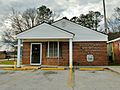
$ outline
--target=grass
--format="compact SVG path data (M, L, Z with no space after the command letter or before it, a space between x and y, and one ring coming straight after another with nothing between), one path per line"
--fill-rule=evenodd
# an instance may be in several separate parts
M9 60L11 61L6 60L4 61L0 61L0 65L14 65L14 60Z

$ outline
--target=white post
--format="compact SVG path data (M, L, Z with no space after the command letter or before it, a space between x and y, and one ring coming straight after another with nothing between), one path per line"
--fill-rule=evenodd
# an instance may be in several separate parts
M17 66L19 69L20 65L20 60L21 54L20 56L21 48L21 41L22 40L18 39L18 43L17 52Z
M72 39L69 39L69 68L73 68L73 63L72 58L73 60L72 55Z
M58 44L57 50L58 49L57 55L58 59L58 66L59 64L59 40L57 44Z
M49 40L48 42L48 46L47 53L47 57L49 57Z

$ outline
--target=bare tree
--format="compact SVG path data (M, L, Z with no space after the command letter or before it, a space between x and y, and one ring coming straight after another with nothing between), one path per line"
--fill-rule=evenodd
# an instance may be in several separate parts
M30 28L36 25L37 23L36 24L37 18L36 20L37 16L37 10L35 8L31 8L29 9L28 9L24 12L22 16L25 21L25 27L26 25L29 29Z
M115 15L114 15L116 20L119 21L120 21L120 7L116 7L118 8L115 8Z
M6 29L4 32L3 36L2 34L2 42L3 44L1 45L6 45L8 47L15 48L16 42L17 42L16 39L15 34L11 29Z
M108 18L107 23L108 21L108 25L110 28L110 32L116 33L114 32L120 32L120 8L118 7L114 9L114 13L113 13L112 17Z
M6 20L6 19L10 21L11 22L10 25L11 25L10 28L4 28L6 29L3 34L2 37L2 45L0 46L6 45L4 44L8 45L8 43L10 47L14 48L16 44L16 34L20 33L26 30L28 30L33 27L40 24L45 21L46 22L51 22L55 21L53 19L53 13L50 9L45 6L42 6L36 9L37 8L30 8L21 13L22 12L17 11L14 9L12 9L12 14L8 17L4 20Z

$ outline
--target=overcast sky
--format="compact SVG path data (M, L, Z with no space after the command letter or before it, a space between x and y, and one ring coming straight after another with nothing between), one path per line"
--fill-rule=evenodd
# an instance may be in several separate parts
M92 10L95 11L100 11L103 15L103 6L102 2L103 0L0 0L0 39L1 37L1 33L2 33L1 31L3 31L4 27L2 27L3 20L1 19L5 16L9 15L11 12L11 8L13 8L19 11L24 11L28 8L37 8L41 6L42 5L44 5L48 7L58 15L60 15L60 17L64 17L65 16L69 18L73 17L74 16L79 16L81 14L89 13L87 12ZM113 12L115 7L119 7L120 5L120 0L105 0L106 1L106 5L107 17L110 17L111 16Z
M63 16L67 16L69 18L76 15L78 16L79 15L82 13L86 13L91 10L97 11L101 11L99 12L103 13L103 9L102 0L0 0L0 16L1 18L4 14L5 15L9 14L11 10L9 9L13 8L18 9L16 10L23 11L27 9L27 8L31 8L35 7L36 8L42 5L46 5L48 7L52 10L56 12L56 13L61 15ZM110 16L114 8L120 5L120 0L106 0L107 16Z
M37 8L41 6L42 5L46 5L48 7L58 15L60 15L60 17L64 17L65 16L69 18L73 17L74 16L79 16L81 14L89 13L87 12L92 10L95 11L100 11L103 15L103 0L0 0L0 32L2 27L3 20L1 20L3 17L9 15L11 12L11 8L13 8L19 11L24 11L28 8ZM114 11L114 7L115 8L120 6L120 0L104 0L106 1L106 5L107 17L110 17Z

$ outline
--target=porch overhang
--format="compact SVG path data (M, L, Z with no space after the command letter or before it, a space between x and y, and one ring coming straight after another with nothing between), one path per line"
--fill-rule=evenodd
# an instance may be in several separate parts
M74 37L74 34L71 32L66 31L68 30L64 30L54 26L44 23L31 29L23 32L17 35L17 39L69 39Z
M59 41L68 41L69 43L69 67L72 68L72 62L73 64L72 57L72 41L74 37L75 34L66 30L61 29L55 26L44 23L31 29L21 33L17 35L18 43L17 59L17 67L20 67L20 54L21 56L20 52L21 46L20 47L21 43L21 39L22 40L26 42L35 42L36 39L36 43L38 41L58 41L59 44Z

